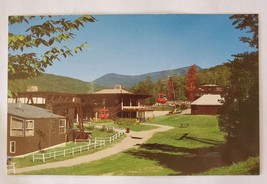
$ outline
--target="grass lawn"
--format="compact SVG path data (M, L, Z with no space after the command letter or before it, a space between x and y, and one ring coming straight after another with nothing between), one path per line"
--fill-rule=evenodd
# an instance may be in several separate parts
M108 122L106 123L95 123L92 125L99 126L104 126L112 128L113 127L119 129L123 129L130 128L130 130L137 131L142 131L151 130L157 128L156 126L143 124L143 123L138 124L124 125L119 125L115 124L112 122Z
M178 175L213 175L234 174L238 173L245 174L258 174L259 165L257 158L249 158L235 148L229 147L225 144L224 136L225 134L219 131L218 124L216 116L209 116L199 115L195 116L187 115L171 115L155 118L148 123L169 125L175 127L169 131L157 133L144 144L137 147L104 159L71 167L53 169L30 172L25 174L53 174L58 175L62 174L67 175L124 175L129 176L133 175L138 176L155 176ZM181 123L188 125L180 127ZM187 136L183 138L184 134L188 134Z
M259 174L259 157L251 157L247 159L247 160L236 163L227 167L213 168L208 171L199 174L202 175L244 175Z
M115 144L122 140L120 139L118 139L111 143L106 144L105 147L99 147L95 149L91 149L88 151L84 151L80 153L76 153L73 155L70 154L65 156L66 157L58 157L55 159L47 159L45 163L47 163L61 161L78 157L79 156L81 156L94 153L101 150L105 149ZM37 165L44 164L42 160L37 160L34 162L33 163L32 156L33 155L30 155L23 158L13 158L12 161L16 163L16 167L18 168L32 166ZM49 153L50 152L63 150L72 148L77 147L88 144L89 143L77 143L76 146L74 142L69 142L71 143L66 144L66 146L63 146L55 148L49 150L45 150L45 152ZM93 135L93 139L91 140L94 140L94 137L109 137L115 134L115 132L112 133L106 132L101 131L97 129L95 129Z

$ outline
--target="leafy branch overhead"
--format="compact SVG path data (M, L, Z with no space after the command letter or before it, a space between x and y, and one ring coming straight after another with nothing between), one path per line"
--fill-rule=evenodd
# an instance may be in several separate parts
M81 16L74 20L69 20L65 18L48 16L48 17L40 16L42 17L28 16L9 16L9 26L13 26L16 24L29 24L30 27L26 29L24 34L16 34L9 31L8 38L8 43L9 53L8 60L8 69L9 79L13 80L13 79L33 77L37 76L44 71L47 66L51 66L55 60L60 60L61 56L65 58L77 53L85 48L89 48L87 42L81 44L72 48L62 45L65 42L70 40L75 39L75 35L72 31L79 30L82 26L83 28L85 23L94 22L96 21L95 18L89 15ZM48 48L40 57L34 52L30 52L29 49L34 48L38 48L43 47ZM30 25L33 20L38 18L44 21L43 23L38 25ZM60 49L58 45L61 45Z
M258 15L256 14L235 14L229 17L234 20L232 24L236 26L235 28L238 29L243 30L247 30L247 33L251 33L252 35L252 37L247 37L249 36L244 37L241 37L240 40L241 41L245 43L249 43L250 47L255 47L258 49L259 44L258 39Z

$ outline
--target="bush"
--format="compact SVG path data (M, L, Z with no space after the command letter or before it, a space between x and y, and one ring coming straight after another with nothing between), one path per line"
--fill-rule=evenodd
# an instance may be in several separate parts
M118 125L127 125L140 124L140 122L137 122L136 119L125 118L121 118L116 120L115 121L114 123Z
M94 125L89 125L89 126L85 128L88 130L94 130L95 126L94 128Z
M106 126L104 125L103 125L100 130L101 131L107 131L108 130Z
M182 103L179 108L181 110L187 110L185 109L189 108L187 104L183 103Z

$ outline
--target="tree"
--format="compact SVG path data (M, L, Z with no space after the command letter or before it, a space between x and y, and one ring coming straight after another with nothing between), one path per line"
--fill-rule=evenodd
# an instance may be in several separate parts
M194 94L196 87L196 65L192 65L188 71L187 80L186 89L187 97L189 101L193 101L194 99Z
M130 90L134 93L141 94L148 94L152 95L152 98L146 99L146 103L150 105L151 105L155 103L155 97L154 99L155 94L154 85L150 76L147 76L147 78L145 80L141 81L137 84L133 86Z
M84 27L84 23L95 22L95 18L89 15L85 15L79 17L74 20L69 20L63 17L57 16L38 17L32 16L9 16L9 25L10 27L14 26L18 24L25 24L30 25L23 34L17 34L13 32L9 32L8 37L8 47L9 51L8 58L8 76L9 80L20 79L32 78L38 76L42 72L44 72L46 67L53 65L55 60L59 60L63 57L65 58L77 53L88 47L88 43L83 43L73 48L69 48L63 44L65 42L75 38L74 30L78 30L82 27ZM46 48L44 53L38 54L34 52L34 48ZM33 20L38 20L43 23L36 25L31 25ZM61 46L59 49L59 44Z
M230 15L230 19L234 19L233 23L232 24L236 26L235 28L237 29L244 30L248 29L247 33L251 33L252 35L252 37L247 37L249 36L243 37L241 37L240 40L245 43L249 43L250 47L255 47L258 49L259 44L258 41L258 15L256 14L236 14L231 16Z
M253 52L247 52L235 55L235 59L227 64L230 69L230 83L228 87L224 96L224 103L221 109L221 112L219 116L219 129L227 133L227 137L228 142L233 143L237 143L239 149L249 154L258 154L259 150L259 80L258 51ZM257 33L259 32L254 28L258 23L250 20L252 19L257 20L253 15L236 15L230 17L231 19L235 18L237 20L233 22L240 25L236 29L241 29L245 25L252 30L254 35L252 39L240 40L244 42L248 42L252 46L258 48L257 40L258 36ZM239 18L243 16L243 19Z

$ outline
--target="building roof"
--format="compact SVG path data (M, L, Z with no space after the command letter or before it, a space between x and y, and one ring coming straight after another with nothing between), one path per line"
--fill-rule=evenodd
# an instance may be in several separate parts
M221 85L211 84L206 84L205 85L201 85L201 86L212 87L219 86Z
M206 94L202 96L190 104L193 105L222 105L222 102L219 100L223 99L221 97L221 95L215 94Z
M104 89L102 90L101 90L97 92L93 93L94 94L134 94L130 92L123 89Z
M52 113L47 109L42 108L26 104L20 103L21 104L15 103L8 103L8 113L14 115L15 115L26 118L64 118L66 117L62 116Z

